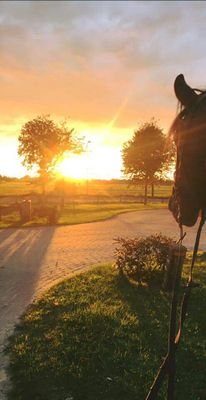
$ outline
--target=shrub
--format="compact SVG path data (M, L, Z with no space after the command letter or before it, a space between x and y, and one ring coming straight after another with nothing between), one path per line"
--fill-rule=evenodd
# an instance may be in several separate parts
M119 271L135 279L139 282L144 281L148 281L152 278L159 278L163 283L164 276L169 260L170 253L169 249L171 245L175 244L175 240L160 234L152 235L145 238L124 238L120 237L115 239L117 246L115 249L115 264Z

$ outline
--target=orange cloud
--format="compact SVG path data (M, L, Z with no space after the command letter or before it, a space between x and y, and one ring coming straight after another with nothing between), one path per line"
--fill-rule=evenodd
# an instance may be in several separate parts
M93 138L99 135L100 142L106 146L115 146L119 150L123 142L128 139L139 124L153 117L159 120L161 127L167 129L174 117L176 106L176 100L173 93L173 82L176 75L182 71L193 87L206 86L205 69L205 46L203 38L206 34L206 2L147 2L143 1L111 2L64 1L42 2L24 1L26 2L0 2L0 57L1 61L0 70L1 91L0 102L0 137L17 137L22 122L34 116L43 113L59 118L69 117L77 130L84 132L90 132Z

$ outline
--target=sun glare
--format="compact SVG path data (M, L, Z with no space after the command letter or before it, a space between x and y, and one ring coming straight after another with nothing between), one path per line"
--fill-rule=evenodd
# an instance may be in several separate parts
M86 159L85 155L71 155L69 156L65 156L62 161L61 161L57 164L56 169L57 173L65 177L76 179L88 179L88 163Z
M111 148L99 148L94 150L77 155L76 154L65 156L56 166L56 174L68 178L80 180L95 179L105 179L120 178L121 162L121 153L117 149Z

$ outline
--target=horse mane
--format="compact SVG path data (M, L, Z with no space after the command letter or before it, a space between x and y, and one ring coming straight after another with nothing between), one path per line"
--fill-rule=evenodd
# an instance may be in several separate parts
M183 105L180 100L177 100L176 115L168 131L168 141L171 142L175 141L176 136L177 132L177 128L179 120L184 116L188 108ZM194 88L192 88L193 91L199 93L198 96L198 97L206 94L206 89Z

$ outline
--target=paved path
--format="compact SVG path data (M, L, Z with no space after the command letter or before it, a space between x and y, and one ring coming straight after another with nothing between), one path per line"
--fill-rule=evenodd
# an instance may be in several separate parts
M30 228L24 229L9 229L0 231L0 358L0 400L5 398L3 394L6 378L4 367L7 361L2 355L2 350L5 343L19 317L31 301L60 280L79 270L82 270L94 264L112 260L114 248L113 239L118 236L129 236L138 235L143 236L161 232L166 235L178 238L179 232L177 225L168 210L151 210L122 214L107 221L71 226ZM190 228L185 239L184 243L190 250L193 245L195 230ZM205 234L200 246L206 250Z

